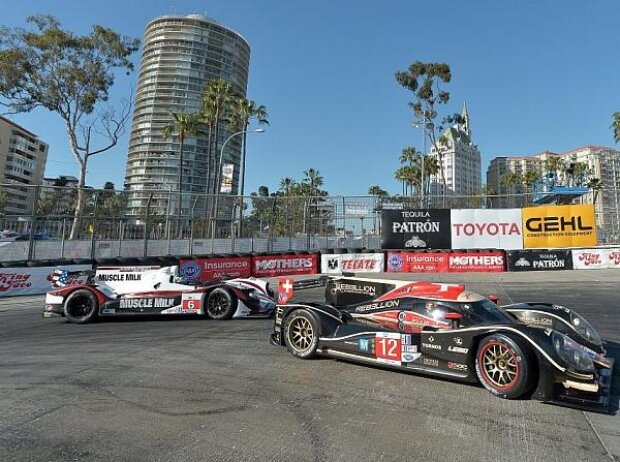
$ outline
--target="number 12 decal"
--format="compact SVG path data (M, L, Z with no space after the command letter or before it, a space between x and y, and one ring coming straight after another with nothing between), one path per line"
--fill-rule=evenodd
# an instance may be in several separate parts
M378 362L386 364L397 365L401 365L402 344L400 333L389 333L377 333L375 339L375 354Z

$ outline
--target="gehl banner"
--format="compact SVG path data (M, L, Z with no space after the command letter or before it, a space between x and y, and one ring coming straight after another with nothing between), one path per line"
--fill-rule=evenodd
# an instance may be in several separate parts
M595 217L593 205L567 205L565 206L543 206L520 209L500 209L496 210L478 209L456 210L438 209L388 210L382 212L382 248L389 249L415 250L420 249L500 249L504 250L523 249L590 247L597 246Z

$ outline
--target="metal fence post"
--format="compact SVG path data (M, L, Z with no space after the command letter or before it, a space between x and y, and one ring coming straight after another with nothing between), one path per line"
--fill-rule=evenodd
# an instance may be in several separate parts
M148 231L149 233L148 225L150 210L150 206L153 196L153 192L151 191L148 198L147 203L145 215L144 228L144 242L143 247L144 257L148 257Z
M37 220L37 212L36 210L39 193L40 186L36 185L34 189L34 196L32 202L32 211L30 223L29 241L28 250L28 261L33 260L35 252L35 241L34 239L35 235L35 231Z
M63 217L62 225L61 244L61 248L60 259L64 259L65 241L66 217Z
M96 227L97 209L98 193L96 190L95 193L93 215L92 227L91 234L91 260L94 261L96 257Z

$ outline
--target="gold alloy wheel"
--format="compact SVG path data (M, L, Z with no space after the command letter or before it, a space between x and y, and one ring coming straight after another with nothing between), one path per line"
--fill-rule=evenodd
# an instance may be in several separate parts
M300 317L295 318L290 322L288 330L288 336L289 344L296 350L300 352L304 352L311 346L314 339L314 331L310 321L305 318L300 316Z
M512 387L518 379L519 373L519 366L515 353L507 346L498 342L493 342L485 346L485 350L483 354L483 366L485 374L493 385L500 389L506 389Z

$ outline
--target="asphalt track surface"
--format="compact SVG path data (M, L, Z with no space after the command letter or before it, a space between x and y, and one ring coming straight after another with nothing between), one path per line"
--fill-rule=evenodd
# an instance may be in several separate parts
M82 326L40 317L42 296L0 301L0 461L361 461L516 461L521 462L620 461L620 417L586 412L529 401L506 401L494 397L479 387L326 359L303 361L268 343L272 320L238 320L220 322L198 319L142 319L101 322ZM606 271L511 274L423 275L411 278L448 282L459 281L484 294L499 294L502 302L522 300L546 300L576 308L590 320L610 345L611 353L620 364L620 271ZM321 300L322 289L309 289L296 299ZM616 367L613 408L617 413L620 375Z

